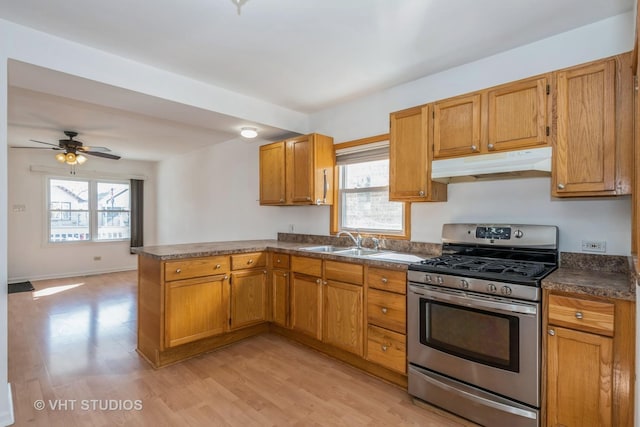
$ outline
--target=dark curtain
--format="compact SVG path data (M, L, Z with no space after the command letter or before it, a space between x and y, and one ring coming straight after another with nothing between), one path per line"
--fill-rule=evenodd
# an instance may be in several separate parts
M131 248L143 246L143 222L144 212L143 207L144 191L144 181L142 180L131 179L130 184L131 206Z

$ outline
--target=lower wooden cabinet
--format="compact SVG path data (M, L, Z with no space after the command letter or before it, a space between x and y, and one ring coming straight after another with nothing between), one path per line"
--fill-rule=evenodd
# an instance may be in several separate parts
M231 273L230 289L230 314L229 325L232 330L263 322L267 320L266 312L267 294L267 270L255 269Z
M547 378L547 425L551 427L570 426L582 427L593 426L612 426L612 367L613 338L559 327L550 327L549 332L547 358L548 367Z
M329 280L324 287L323 340L324 342L361 356L363 355L363 286L339 282Z
M271 320L276 324L285 327L289 327L289 314L290 286L289 282L290 274L287 270L273 270L271 273L271 287L272 315Z
M319 340L322 339L322 295L323 287L321 277L310 276L293 272L290 286L291 298L290 302L291 306L290 325L292 329L309 335Z
M545 290L544 297L546 333L545 337L546 372L545 376L546 394L546 427L633 427L635 340L635 303L631 301L610 299Z
M227 305L228 298L226 290L228 283L228 275L220 275L167 282L165 325L165 347L172 347L223 333L226 329L228 312Z

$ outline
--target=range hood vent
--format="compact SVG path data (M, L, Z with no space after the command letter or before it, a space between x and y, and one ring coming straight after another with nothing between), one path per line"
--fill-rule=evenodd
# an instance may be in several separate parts
M432 161L432 180L444 183L521 177L550 176L552 148L548 147L536 148L455 158Z

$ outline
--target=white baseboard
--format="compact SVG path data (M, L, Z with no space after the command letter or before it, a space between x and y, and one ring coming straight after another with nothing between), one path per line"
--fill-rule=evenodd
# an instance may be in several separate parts
M57 279L74 277L87 276L110 273L136 270L138 266L128 266L126 267L118 267L110 269L76 271L76 272L71 271L69 272L45 275L18 277L8 277L8 284L29 281L33 281L53 279Z
M8 426L13 425L15 421L12 394L11 384L7 383L8 390L7 397L7 402L6 406L8 410L4 412L0 412L0 426Z

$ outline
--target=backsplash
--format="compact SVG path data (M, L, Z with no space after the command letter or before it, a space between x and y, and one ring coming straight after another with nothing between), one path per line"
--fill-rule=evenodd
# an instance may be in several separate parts
M415 242L403 240L391 239L380 239L380 249L388 250L406 253L412 253L433 256L437 256L441 254L442 250L442 245L438 243ZM339 237L318 235L287 233L278 233L277 241L287 242L325 245L344 246L346 247L353 246L353 241L347 236L343 236ZM362 246L368 248L373 248L373 242L371 238L365 237L363 239Z
M627 273L633 270L631 257L612 255L601 255L567 252L560 252L560 266L566 268L584 270L594 270L602 272L621 273Z

